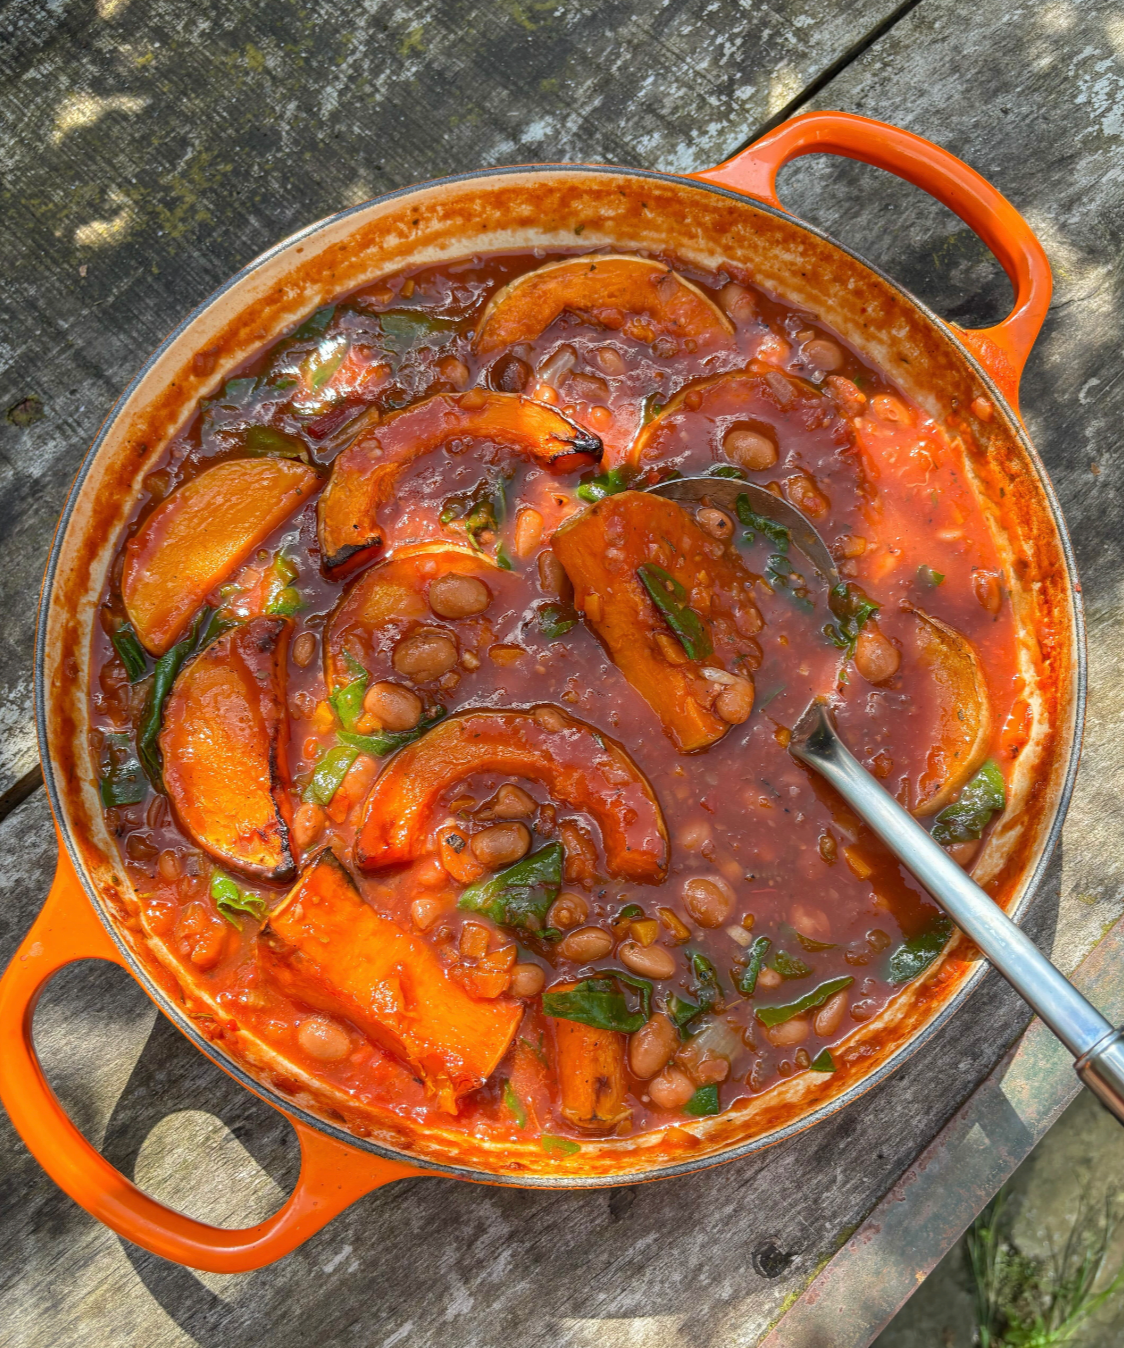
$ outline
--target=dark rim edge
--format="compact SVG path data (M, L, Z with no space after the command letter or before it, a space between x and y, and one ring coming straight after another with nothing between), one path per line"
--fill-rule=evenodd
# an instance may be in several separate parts
M896 295L926 318L984 384L1034 468L1061 544L1068 582L1076 659L1072 703L1065 714L1073 716L1069 757L1053 820L1010 914L1015 920L1024 915L1053 856L1070 804L1080 760L1087 694L1087 652L1083 602L1074 552L1052 482L1023 425L995 383L949 323L880 269L815 225L748 194L681 175L607 165L541 164L505 166L453 175L400 188L314 222L261 253L197 305L158 345L115 401L79 467L59 518L45 570L37 613L34 679L37 738L47 794L56 822L64 818L48 745L43 686L47 619L57 566L74 508L91 467L119 413L160 357L200 315L243 279L297 243L353 215L423 190L490 178L542 172L594 173L665 181L724 196L805 229L881 279ZM785 1141L827 1119L879 1085L942 1029L987 974L990 965L982 960L930 1022L897 1049L880 1067L844 1092L778 1130L708 1155L642 1171L600 1176L511 1176L423 1158L358 1136L286 1100L214 1048L177 1005L158 988L109 920L67 826L60 831L70 858L100 920L145 992L198 1050L247 1089L283 1113L350 1146L433 1174L502 1186L528 1188L596 1188L682 1176L745 1157Z

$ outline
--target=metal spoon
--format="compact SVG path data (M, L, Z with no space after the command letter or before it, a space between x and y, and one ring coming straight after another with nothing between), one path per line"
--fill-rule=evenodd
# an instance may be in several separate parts
M788 530L793 544L804 554L829 587L840 583L840 577L828 548L818 533L803 514L793 506L764 488L752 483L730 478L706 476L674 479L648 488L648 493L664 497L685 506L708 505L725 511L737 520L736 503L739 496L747 497L751 508L755 513L782 525Z
M796 759L819 772L920 881L961 930L967 934L1076 1059L1075 1069L1082 1082L1124 1123L1124 1032L1115 1028L1081 995L981 888L974 883L916 820L862 767L839 738L831 711L824 700L814 699L794 727L788 750Z
M1023 932L853 756L840 739L831 710L823 698L812 700L793 730L788 752L824 777L931 894L961 930L968 935L1075 1058L1076 1074L1119 1120L1124 1123L1124 1031L1114 1028L1062 975ZM746 495L754 511L787 527L794 542L830 586L840 581L825 542L800 512L761 487L732 479L691 478L663 483L649 490L685 505L708 504L734 513L737 495Z

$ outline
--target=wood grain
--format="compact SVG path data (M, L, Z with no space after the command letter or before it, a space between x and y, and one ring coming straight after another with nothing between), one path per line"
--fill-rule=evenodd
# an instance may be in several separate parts
M288 4L201 6L101 0L102 20L90 4L16 7L0 93L5 123L3 340L10 349L0 386L5 408L37 393L47 414L29 427L0 429L0 590L8 620L0 639L0 766L14 777L31 765L29 686L31 612L50 529L70 476L108 403L165 330L238 265L292 228L371 192L463 166L536 157L606 159L659 168L696 168L721 157L893 6L815 3L622 5L379 5L337 16ZM60 1196L0 1119L5 1219L0 1244L0 1342L24 1348L101 1345L418 1344L658 1348L751 1345L985 1076L1026 1022L1025 1009L993 974L951 1025L863 1102L809 1133L749 1161L659 1185L553 1196L428 1180L395 1185L369 1197L278 1266L234 1279L200 1277L125 1246ZM1112 0L1010 7L993 0L925 0L824 90L818 103L885 118L941 142L992 178L1040 230L1056 268L1056 301L1023 388L1024 410L1072 525L1090 616L1092 690L1085 770L1060 855L1033 911L1035 937L1066 963L1121 912L1124 853L1115 832L1124 707L1116 675L1124 595L1117 557L1121 495L1121 153L1124 32ZM42 1050L59 1094L109 1156L162 1195L213 1221L251 1221L293 1181L296 1147L274 1115L197 1055L117 974L72 972L47 996ZM998 318L1010 291L1002 274L954 216L874 170L810 159L784 174L783 196L962 323ZM41 792L0 824L0 955L6 958L46 891L53 843ZM197 1115L203 1107L226 1125L219 1131Z

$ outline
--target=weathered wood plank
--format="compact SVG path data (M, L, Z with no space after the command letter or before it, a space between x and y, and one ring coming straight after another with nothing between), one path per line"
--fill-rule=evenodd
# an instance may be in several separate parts
M755 1343L784 1301L845 1238L992 1066L1025 1024L1025 1010L993 975L947 1031L867 1099L819 1128L751 1160L681 1180L585 1193L546 1194L430 1180L399 1183L366 1198L279 1266L236 1278L200 1277L124 1245L57 1193L2 1120L0 1152L5 1157L3 1250L7 1281L0 1288L0 1323L19 1326L18 1348L188 1342L224 1348L260 1343L265 1328L279 1348L350 1343L361 1325L364 1340L486 1348L517 1339L530 1347L621 1342L647 1348ZM161 1016L154 1020L124 975L85 972L49 996L41 1045L48 1074L63 1101L114 1163L193 1215L232 1226L260 1219L295 1179L295 1149L286 1124L199 1055ZM32 918L48 879L49 823L41 792L0 825L0 904L9 917L0 957L7 959L22 926ZM200 1109L220 1119L227 1131L205 1126ZM1049 924L1051 885L1037 909Z
M201 1279L123 1247L55 1192L3 1124L5 1227L0 1323L19 1326L17 1344L258 1344L266 1331L281 1344L368 1342L695 1345L753 1343L784 1301L891 1184L1003 1052L1026 1014L994 976L948 1030L860 1106L764 1157L683 1181L604 1193L544 1196L425 1180L372 1195L279 1267L235 1280ZM925 0L914 16L880 44L820 100L911 126L973 160L1030 214L1063 266L1048 337L1023 393L1029 417L1075 530L1093 622L1094 692L1088 769L1053 886L1045 887L1034 920L1051 946L1061 883L1063 926L1080 912L1091 929L1119 912L1121 850L1108 829L1123 710L1110 672L1121 594L1111 561L1119 497L1119 240L1112 232L1123 190L1114 169L1112 12L1101 1L1036 9ZM168 322L258 246L318 211L282 222L269 189L285 163L306 165L311 199L325 201L349 179L315 161L308 70L273 54L222 103L220 119L202 95L184 142L155 116L131 165L143 176L144 150L162 167L178 153L189 168L221 132L272 161L230 207L221 199L230 175L202 176L189 212L162 237L144 213L121 247L88 254L102 309L72 330L75 347L98 353L83 385L65 383L78 358L54 366L58 389L109 391L156 335L154 314ZM214 1193L198 1215L246 1221L291 1176L292 1149L254 1104L160 1023L117 1099L123 1055L99 1057L99 1073L56 1078L65 1100L121 1165L141 1154L140 1173L169 1198L227 1159L244 1181L242 1216ZM624 134L597 116L634 124L626 100L584 122L534 88L526 51L511 12L473 10L468 40L450 6L429 55L379 87L411 100L391 117L380 93L357 101L369 124L416 145L416 127L440 150L495 144L538 113L561 153L673 166L671 134L626 156L583 150ZM1002 288L958 222L869 171L807 164L792 171L786 188L791 204L854 242L942 309L968 321L1000 312ZM0 827L5 952L44 892L49 837L41 796ZM33 335L57 330L71 301L61 277L77 286L72 231L110 208L100 199L53 240L53 223L41 229L14 273L29 313L28 262L53 286ZM19 458L11 428L2 447L33 479L61 484L62 437L78 406L78 391L54 424L31 426ZM90 52L73 52L59 31L27 62L23 80L38 74L43 109L89 76ZM163 1125L154 1156L139 1147L164 1106L188 1110L203 1102L228 1124L242 1155L228 1139L197 1129L181 1159ZM729 14L664 9L695 24L671 51L676 61L720 43ZM280 6L250 20L230 18L206 36L228 52L284 14ZM290 73L296 107L249 140L264 88L281 107L279 71ZM597 23L609 8L579 18L607 38L584 46L618 82L629 68ZM669 61L646 18L628 98L651 104L639 53ZM353 164L405 164L406 150L380 161L335 106ZM149 15L183 36L190 20L132 6L129 43L147 41ZM105 1025L129 1023L131 987L100 991ZM741 129L714 116L695 144L725 142L695 165L739 143ZM466 132L449 91L459 78L486 113ZM456 65L486 22L499 37L492 55ZM385 60L366 28L350 70ZM771 1279L758 1272L767 1246L794 1257ZM696 111L684 102L676 133L687 146ZM110 183L111 145L88 180ZM445 123L421 110L427 99L443 100ZM102 118L128 141L127 114ZM39 208L45 221L65 194L61 188ZM151 259L176 273L163 281L146 270ZM170 89L186 87L166 65L160 77ZM68 86L47 60L61 50ZM495 158L527 157L515 140ZM187 71L198 74L194 52L177 52ZM125 82L99 85L99 92L137 91Z
M34 396L46 415L24 429L0 418L0 718L0 793L35 764L30 677L34 603L55 520L81 456L119 392L164 334L231 274L267 246L316 219L393 187L491 164L573 158L685 170L715 162L894 7L893 0L781 0L748 8L731 0L666 0L639 8L625 3L557 5L554 0L427 0L413 5L181 4L169 0L71 0L48 7L19 2L4 9L0 103L0 271L0 413Z

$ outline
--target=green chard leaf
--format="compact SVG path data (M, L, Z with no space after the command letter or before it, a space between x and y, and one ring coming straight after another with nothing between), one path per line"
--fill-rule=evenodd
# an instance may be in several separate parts
M814 603L804 592L802 586L794 586L791 579L798 571L787 555L791 542L790 532L786 526L754 511L747 496L740 495L736 498L735 507L739 520L748 529L743 540L751 544L755 543L759 534L776 549L768 557L765 568L765 578L773 588L782 592L799 608L807 612L813 611Z
M812 612L815 606L813 601L802 591L802 587L793 587L792 577L797 574L796 569L787 556L777 553L769 556L765 568L765 578L772 587L787 596L794 605L806 612Z
M322 336L330 325L335 313L335 305L330 305L321 308L316 311L294 332L293 337L299 340L306 340Z
M500 568L511 572L514 568L502 539L497 542L495 549L495 559L497 564Z
M294 562L283 554L279 552L268 567L264 611L269 616L289 617L301 607L302 600L299 592L291 583L297 579L299 572Z
M630 489L631 484L635 477L635 469L622 465L610 469L598 475L583 479L577 489L577 494L580 499L589 503L595 503L607 497Z
M242 889L231 877L220 870L216 869L212 873L210 888L210 895L220 914L238 930L242 930L242 924L237 914L246 914L256 921L260 921L264 916L267 902L263 897Z
M224 634L240 624L240 620L226 615L220 610L214 610L206 609L200 625L200 633L194 652L199 653Z
M746 998L754 996L758 977L764 965L765 959L772 944L769 938L762 936L755 939L748 952L748 962L744 968L732 977L738 992Z
M758 1007L755 1012L757 1019L768 1028L778 1025L821 1005L837 993L850 986L855 980L849 976L842 976L826 981L794 1002L780 1005Z
M642 403L642 409L641 426L647 426L663 409L665 403L659 400L665 396L657 392L652 392L645 396Z
M131 623L125 621L111 636L111 641L117 654L125 668L130 683L135 684L145 677L147 672L147 656L136 635Z
M706 470L706 476L710 477L746 481L747 477L745 471L733 465L725 464L714 466Z
M573 629L577 623L576 613L572 609L568 609L559 604L548 604L538 610L538 621L541 632L549 640L556 640Z
M250 403L258 390L259 382L256 377L242 377L229 380L225 383L222 396L217 400L225 405L240 408Z
M302 794L302 801L316 803L326 807L330 803L359 754L359 749L349 745L332 747L320 759Z
M664 1006L664 1011L675 1026L682 1031L688 1026L690 1022L703 1013L704 1007L681 998L674 994L667 994Z
M1005 780L995 760L988 759L963 789L957 800L943 809L936 817L931 833L934 840L943 845L978 840L994 814L1003 810L1006 805Z
M837 1069L829 1049L825 1048L812 1060L809 1070L821 1073L833 1073Z
M188 657L206 644L212 624L217 614L209 608L200 612L187 635L157 660L138 726L136 743L138 760L154 789L164 794L162 763L158 742L164 705L179 672Z
M705 955L697 951L687 951L691 972L691 989L698 999L701 1010L711 1011L722 996L722 989L715 966Z
M140 803L148 793L148 782L142 767L133 750L132 738L127 731L105 735L108 762L102 764L103 770L99 782L99 792L104 807L109 808Z
M614 975L618 980L639 992L640 996L642 1013L646 1022L651 1016L653 986L651 982L638 976L620 971L615 971Z
M309 461L309 451L303 439L270 426L254 425L246 430L244 442L246 451L249 455L257 457L281 457Z
M504 1081L503 1090L503 1100L504 1104L513 1117L517 1127L521 1129L525 1128L527 1121L527 1113L524 1105L515 1091L510 1079Z
M779 949L771 962L771 967L785 979L800 979L808 976L813 972L812 968L799 958L789 955L784 949Z
M302 607L302 599L299 591L294 587L284 587L270 601L264 612L270 616L281 617L290 617Z
M581 1151L580 1144L570 1139L550 1134L542 1134L539 1139L539 1144L545 1152L563 1155L574 1155Z
M683 1107L683 1113L699 1117L711 1116L720 1113L720 1106L718 1088L717 1084L712 1083L698 1088L692 1096Z
M457 904L458 909L483 913L499 925L537 932L542 930L547 912L559 893L562 882L563 849L560 843L552 843L489 879L476 882L462 893Z
M350 732L355 731L357 724L363 713L363 701L370 679L368 672L352 656L344 655L350 671L353 677L348 683L336 689L329 694L329 700L345 729Z
M383 757L420 738L446 716L447 712L443 705L437 705L427 710L414 728L408 731L394 732L383 731L368 735L342 730L337 733L337 738L344 744L372 757Z
M912 981L926 971L937 959L953 934L954 928L949 918L942 914L934 917L923 931L906 941L891 952L887 967L887 978L890 983L898 985Z
M790 934L806 951L814 953L837 948L838 943L830 942L822 942L806 936L787 924L782 924L782 929Z
M707 658L714 653L708 631L699 616L685 604L686 589L664 569L653 563L644 563L637 570L637 576L690 659L699 660Z
M748 529L747 541L754 542L756 533L761 534L772 543L778 553L787 554L790 544L789 530L783 525L753 511L748 496L743 494L736 497L735 508L739 521Z
M945 579L945 575L926 565L918 566L917 575L919 583L930 588L934 588L940 585Z
M625 999L613 977L598 977L584 980L569 991L557 993L544 993L541 1000L543 1012L550 1017L571 1020L597 1028L630 1034L641 1028L646 1019L642 1011L630 1012Z
M848 582L841 582L830 590L829 605L838 622L824 626L823 632L836 646L845 651L849 657L853 655L858 636L867 621L878 613L880 606L873 601L857 586Z
M331 380L342 364L351 346L345 338L337 337L323 342L307 356L302 364L302 372L308 387L315 392L321 391Z
M404 309L383 311L378 317L382 333L382 345L392 353L402 355L419 346L438 346L446 343L457 325L454 320L437 318L420 310Z
M495 531L504 523L507 514L506 493L508 478L483 478L470 490L454 494L445 499L439 518L441 524L446 525L458 520L462 524L472 547L480 550L479 535L488 530ZM502 565L497 552L497 562Z

